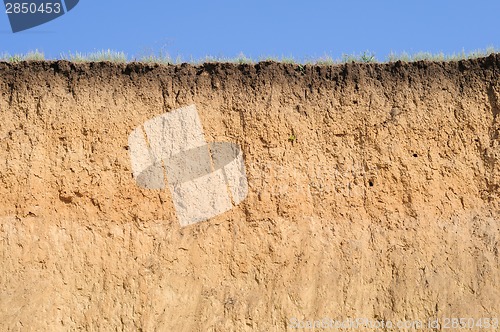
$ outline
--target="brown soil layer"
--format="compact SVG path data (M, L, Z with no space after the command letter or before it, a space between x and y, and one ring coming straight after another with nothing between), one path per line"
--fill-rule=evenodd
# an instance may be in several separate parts
M500 54L481 59L444 63L429 62L324 66L304 66L266 62L253 65L218 64L165 66L138 64L47 62L0 63L0 331L124 330L132 331L292 331L292 320L366 318L374 320L422 320L450 317L500 317ZM132 179L127 136L135 128L154 116L191 104L196 104L208 141L231 141L242 146L250 189L247 199L235 209L208 221L184 228L179 227L169 191L140 189Z

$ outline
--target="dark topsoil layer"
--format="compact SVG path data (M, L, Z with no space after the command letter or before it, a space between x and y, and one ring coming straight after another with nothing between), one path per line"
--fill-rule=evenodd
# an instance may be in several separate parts
M390 82L411 85L415 83L437 83L442 80L451 81L465 86L470 80L496 82L500 69L500 53L483 58L446 62L421 61L408 63L399 61L391 63L351 63L335 65L304 65L274 62L272 61L253 64L207 63L200 65L183 64L177 65L166 65L139 63L124 63L100 62L74 63L62 60L58 61L28 61L16 63L0 62L0 80L14 88L15 81L50 80L50 76L65 76L71 81L92 78L97 78L101 81L119 77L124 78L129 77L136 82L146 78L149 82L157 79L160 84L173 79L179 84L185 87L203 88L196 78L201 75L208 75L218 80L223 85L236 79L239 84L252 86L257 81L275 84L300 85L310 88L329 87L340 88L345 85L362 84L367 81L380 81L384 85ZM203 86L208 81L203 80Z

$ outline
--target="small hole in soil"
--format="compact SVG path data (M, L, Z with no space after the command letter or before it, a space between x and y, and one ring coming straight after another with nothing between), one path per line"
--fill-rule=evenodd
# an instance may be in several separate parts
M369 186L372 187L374 186L374 184L372 180L369 181Z
M418 155L419 154L415 153L414 152L413 157L417 158L415 157L418 157Z

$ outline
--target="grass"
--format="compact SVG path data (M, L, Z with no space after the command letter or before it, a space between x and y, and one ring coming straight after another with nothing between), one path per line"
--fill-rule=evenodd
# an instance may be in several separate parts
M36 61L45 60L45 57L43 53L37 50L33 51L31 51L25 54L17 54L11 55L7 53L0 54L0 61L3 61L10 62L14 63L22 61Z
M90 53L81 53L77 52L73 53L70 52L66 54L65 53L61 54L60 59L75 62L94 62L107 61L119 63L125 63L128 61L126 53L114 51L108 49Z
M405 62L411 62L424 60L429 61L456 61L468 59L473 59L477 58L486 57L492 54L500 52L500 50L496 49L493 47L489 47L484 50L477 50L467 53L463 50L458 53L449 54L439 53L435 54L428 52L418 52L413 54L409 54L405 52L397 54L391 52L388 57L388 62L394 62L399 60Z
M277 56L260 57L258 61L272 61L304 65L306 64L319 65L330 65L354 62L359 63L377 63L403 61L403 62L426 61L454 61L484 57L494 53L499 53L500 50L493 47L489 47L484 50L477 50L466 53L464 50L458 53L448 54L441 53L419 52L411 54L406 52L398 53L391 52L385 60L379 61L373 52L367 51L357 54L343 54L340 59L335 59L328 55L317 58L308 58L301 60L296 59L292 56L287 56L275 57ZM126 63L132 61L155 64L179 64L185 62L197 65L205 63L219 63L252 64L257 62L241 53L234 58L209 56L199 59L195 59L191 58L186 62L179 56L174 59L167 53L162 51L157 54L152 53L135 58L129 58L125 53L108 49L89 53L71 52L61 54L58 59L66 60L74 62L93 62L108 61L118 63ZM44 53L37 50L22 54L18 54L0 53L0 61L4 61L14 63L22 61L35 61L46 60Z

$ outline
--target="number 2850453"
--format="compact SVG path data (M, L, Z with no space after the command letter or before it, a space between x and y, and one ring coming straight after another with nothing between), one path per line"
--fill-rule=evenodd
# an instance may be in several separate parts
M61 13L62 9L61 7L61 3L55 2L53 3L47 2L40 4L27 2L23 3L17 3L5 3L6 9L6 14L57 14Z

